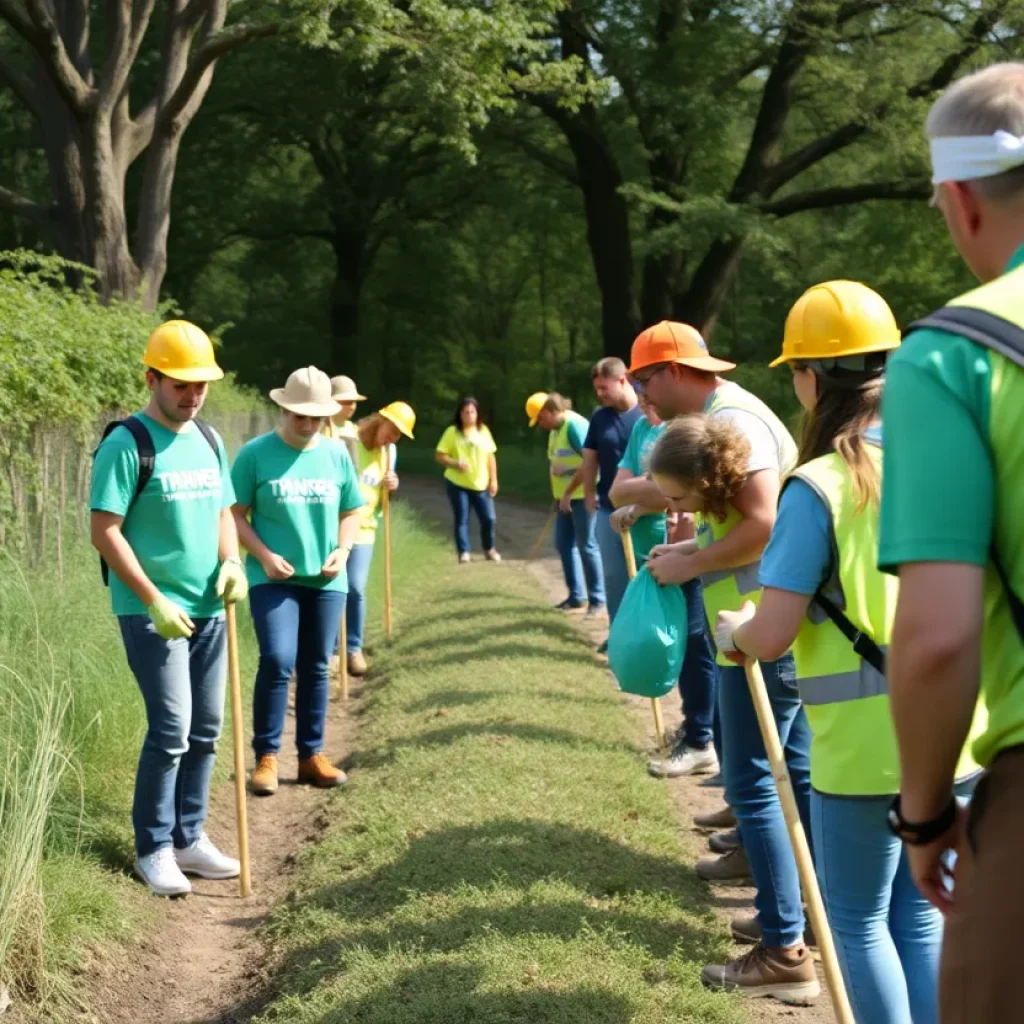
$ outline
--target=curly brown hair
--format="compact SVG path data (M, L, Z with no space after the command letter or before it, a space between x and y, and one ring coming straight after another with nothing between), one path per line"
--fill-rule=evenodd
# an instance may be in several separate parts
M749 441L731 422L697 413L673 419L659 438L651 454L649 468L650 474L670 477L684 486L699 492L705 502L705 513L721 522L725 520L729 506L746 481L750 452Z

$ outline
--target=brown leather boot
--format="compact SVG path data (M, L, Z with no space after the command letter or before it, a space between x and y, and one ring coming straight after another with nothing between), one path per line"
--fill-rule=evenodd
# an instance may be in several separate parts
M813 959L806 946L801 945L790 949L773 949L758 943L749 953L725 965L709 965L702 973L702 980L706 986L739 991L749 997L771 997L791 1005L809 1005L821 994Z
M298 772L298 781L308 783L319 788L329 788L343 785L348 781L345 772L335 767L323 753L318 753L309 758L299 761Z
M269 753L261 756L249 779L249 790L256 795L273 795L278 790L278 759L275 754Z
M357 651L348 654L348 670L351 676L362 676L367 673L368 667L366 659L361 651Z

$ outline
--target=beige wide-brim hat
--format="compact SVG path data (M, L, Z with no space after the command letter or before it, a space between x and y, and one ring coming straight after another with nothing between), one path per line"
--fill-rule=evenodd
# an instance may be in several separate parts
M332 398L339 402L350 401L365 401L366 397L358 392L355 382L348 376L341 375L331 378L332 394Z
M327 374L312 365L295 371L288 378L284 388L276 388L270 391L270 399L284 409L301 416L320 417L335 416L340 410L340 405L332 397L331 381Z

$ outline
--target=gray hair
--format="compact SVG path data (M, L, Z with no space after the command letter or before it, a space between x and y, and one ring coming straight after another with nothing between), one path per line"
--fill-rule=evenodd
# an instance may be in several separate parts
M1000 130L1006 131L1016 136L1024 136L1024 62L1004 62L995 64L966 76L951 85L933 105L926 120L926 132L929 139L970 136L991 135ZM982 197L996 204L1013 204L1024 200L1024 165L996 175L974 180L971 185Z

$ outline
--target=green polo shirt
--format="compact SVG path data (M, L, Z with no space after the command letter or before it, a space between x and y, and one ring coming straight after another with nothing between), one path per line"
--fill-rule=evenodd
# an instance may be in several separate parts
M988 729L974 744L975 759L986 766L1001 749L1024 743L1024 648L1010 622L999 581L988 560L994 537L998 537L1001 559L1018 593L1024 593L1024 532L1019 528L1021 503L1024 499L1024 373L1006 358L960 335L929 329L914 331L889 360L883 403L884 458L879 557L880 568L895 574L904 562L953 562L987 566L985 624L982 659L982 701L989 715ZM1024 245L1012 257L1007 272L1024 265Z

